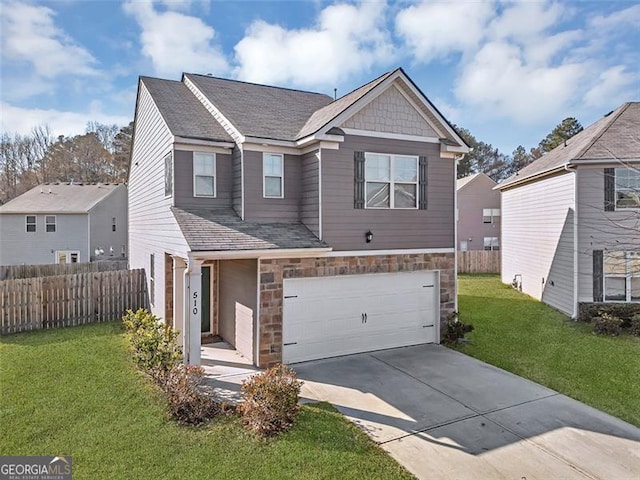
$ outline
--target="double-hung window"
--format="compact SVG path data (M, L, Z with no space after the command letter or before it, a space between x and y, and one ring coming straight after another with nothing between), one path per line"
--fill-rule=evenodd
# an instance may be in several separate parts
M484 250L490 251L493 250L499 250L499 237L484 237Z
M28 215L25 217L26 225L26 232L27 232L31 233L36 232L36 216Z
M483 223L488 224L495 224L499 220L500 214L500 209L483 208Z
M164 158L164 189L165 197L169 197L173 195L173 154L169 152Z
M371 153L365 153L365 182L366 208L416 209L418 205L418 160L417 156L394 155Z
M195 152L193 159L194 185L194 196L215 197L216 193L216 158L214 153L203 153Z
M605 253L604 258L604 285L605 301L640 302L640 252L610 251Z
M45 231L48 232L56 232L56 216L54 215L48 215L46 216L45 217Z
M615 202L616 209L633 208L640 208L640 169L631 167L627 168L615 168Z
M284 196L283 188L284 166L284 159L282 154L263 153L263 196L266 198L283 198Z

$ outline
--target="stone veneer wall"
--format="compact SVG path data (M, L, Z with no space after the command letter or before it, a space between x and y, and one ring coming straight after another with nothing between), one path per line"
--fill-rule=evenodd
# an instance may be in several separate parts
M443 254L421 254L304 258L260 260L260 297L259 350L258 367L265 368L282 361L283 278L312 277L425 270L440 270L440 309L441 335L444 330L444 323L447 317L455 308L455 254L451 253Z

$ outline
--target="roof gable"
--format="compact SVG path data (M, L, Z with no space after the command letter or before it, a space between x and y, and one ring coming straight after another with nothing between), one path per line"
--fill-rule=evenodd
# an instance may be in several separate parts
M492 188L498 184L494 180L484 173L480 172L456 180L456 189L459 191L465 187L471 184L481 186L483 183L489 189L494 189Z

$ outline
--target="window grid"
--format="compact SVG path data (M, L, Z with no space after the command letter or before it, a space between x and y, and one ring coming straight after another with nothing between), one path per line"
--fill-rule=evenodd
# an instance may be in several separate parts
M31 233L33 233L37 231L36 222L36 216L32 216L28 215L25 217L26 227L26 232Z
M604 300L615 302L640 302L640 252L628 251L611 251L605 252L603 266L604 273L603 277L604 287Z
M284 198L284 156L280 154L263 153L263 198Z
M630 168L615 168L615 205L616 209L640 208L640 169Z
M194 196L211 197L216 197L216 156L212 153L207 153L195 152L193 159L193 180Z
M53 216L46 216L45 219L45 231L49 233L55 233L56 231L56 217L55 215Z
M409 155L396 155L372 153L366 152L365 157L365 207L371 209L418 209L418 157Z
M483 208L483 223L490 224L496 224L501 214L500 209Z
M499 250L499 237L484 237L484 250L491 251L495 251Z

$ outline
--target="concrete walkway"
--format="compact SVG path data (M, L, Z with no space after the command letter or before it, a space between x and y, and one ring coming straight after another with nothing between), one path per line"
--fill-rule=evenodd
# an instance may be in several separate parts
M328 401L364 430L400 463L420 479L527 479L597 479L640 480L640 429L544 387L439 345L425 345L349 356L294 365L299 378L305 381L301 394L308 399Z

